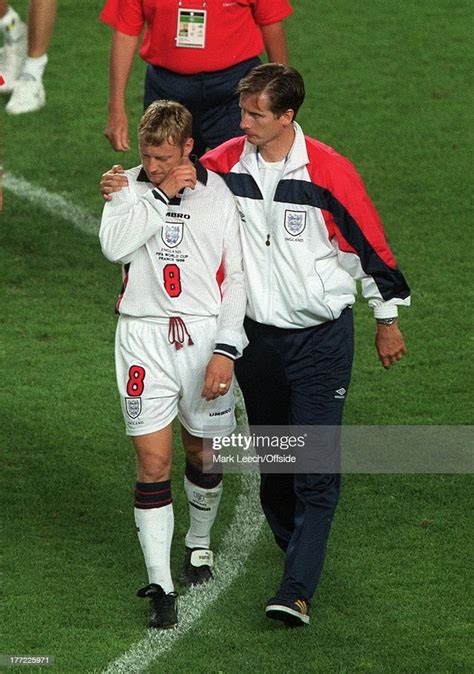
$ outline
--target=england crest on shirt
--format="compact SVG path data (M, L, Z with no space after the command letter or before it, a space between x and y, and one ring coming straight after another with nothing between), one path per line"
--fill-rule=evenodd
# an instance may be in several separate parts
M162 240L165 245L170 248L174 248L180 244L183 238L184 222L174 222L172 223L167 223L163 226L161 234Z
M285 218L284 225L286 230L290 235L295 237L300 235L304 230L306 226L306 218L307 212L301 211L285 210Z

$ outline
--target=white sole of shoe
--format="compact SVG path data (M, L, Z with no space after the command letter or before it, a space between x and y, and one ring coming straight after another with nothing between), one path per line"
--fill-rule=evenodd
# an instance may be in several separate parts
M46 103L46 101L42 101L41 103L32 108L22 109L24 108L16 109L12 109L14 110L8 108L8 103L4 110L10 115L15 115L26 114L38 111L44 107Z
M300 624L308 624L310 620L310 617L292 609L284 605L274 604L266 607L265 611L268 617L272 619L280 620L289 624L295 625Z

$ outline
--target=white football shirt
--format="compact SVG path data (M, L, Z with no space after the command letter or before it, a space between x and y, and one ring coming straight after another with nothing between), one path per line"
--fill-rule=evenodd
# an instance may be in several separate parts
M185 188L180 195L170 200L149 182L141 165L127 171L128 186L112 195L112 200L104 206L99 236L103 253L109 260L123 264L123 290L117 302L117 311L124 315L163 322L167 322L172 317L181 317L187 322L210 316L218 316L216 344L231 345L240 355L243 349L243 323L246 301L239 230L239 220L233 196L221 178L198 163L196 189ZM222 283L217 279L223 275Z

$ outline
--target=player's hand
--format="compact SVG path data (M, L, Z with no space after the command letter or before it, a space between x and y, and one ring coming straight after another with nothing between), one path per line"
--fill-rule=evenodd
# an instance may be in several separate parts
M104 135L108 138L114 150L119 151L126 151L130 150L130 146L128 132L128 119L125 111L113 112L109 113L107 124L104 131Z
M384 368L387 369L396 364L407 352L402 333L399 329L396 321L391 325L385 325L377 324L377 330L375 343L379 358Z
M190 161L187 162L174 167L166 176L159 185L159 187L170 199L183 189L187 187L194 189L197 181L196 169Z
M209 401L226 394L232 384L232 380L234 369L234 361L228 357L218 354L214 354L211 358L206 369L203 388L202 387L201 397Z
M124 173L124 168L120 165L114 165L111 170L104 173L100 179L99 188L102 196L105 201L111 201L111 195L113 192L117 192L128 185L128 179Z

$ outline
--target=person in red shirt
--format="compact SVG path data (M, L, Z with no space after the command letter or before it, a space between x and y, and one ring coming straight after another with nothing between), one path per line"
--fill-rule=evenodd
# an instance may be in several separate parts
M109 73L109 112L105 134L116 151L130 150L125 96L128 79L139 37L144 26L145 30L139 53L141 57L148 64L145 81L144 108L157 99L167 99L179 101L191 111L193 118L194 151L199 157L208 147L213 148L230 138L241 135L239 102L235 90L238 83L251 69L260 63L259 56L265 49L270 62L288 64L288 54L283 22L293 11L288 0L159 0L107 0L99 19L113 28Z

